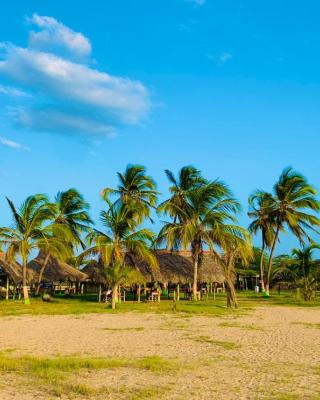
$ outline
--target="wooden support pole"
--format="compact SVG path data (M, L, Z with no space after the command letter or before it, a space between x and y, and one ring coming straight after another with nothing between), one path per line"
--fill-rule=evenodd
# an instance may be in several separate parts
M9 278L7 275L6 284L6 300L9 300Z
M178 282L177 287L177 301L180 301L180 286Z

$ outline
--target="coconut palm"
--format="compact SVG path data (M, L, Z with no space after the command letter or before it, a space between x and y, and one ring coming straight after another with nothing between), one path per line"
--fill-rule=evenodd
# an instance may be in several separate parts
M154 235L149 229L139 229L139 224L137 221L142 217L137 218L137 212L144 213L141 208L136 209L120 202L112 203L105 195L104 198L108 206L108 211L101 211L101 221L106 231L93 230L89 233L87 238L91 247L83 252L82 256L83 258L91 255L98 256L104 269L120 268L119 264L125 272L125 259L135 257L146 262L153 267L157 267L157 262L153 253L148 244L153 239ZM112 302L113 308L115 303L117 294L117 290L113 286L113 291L114 301ZM121 275L119 271L115 271L116 276ZM116 281L115 286L119 285Z
M222 239L219 244L223 252L222 254L217 257L224 270L225 274L227 298L227 307L232 308L238 308L238 303L234 284L235 274L236 276L235 267L236 262L240 262L243 265L248 265L249 261L251 261L254 255L250 234L244 228L237 226L233 226L232 230L224 232Z
M184 166L179 170L177 178L170 170L165 170L165 173L171 185L169 189L171 196L169 199L160 204L158 208L158 212L166 214L173 218L174 222L180 220L185 217L188 206L188 197L191 192L202 186L208 182L201 176L201 172L192 166ZM178 212L183 209L183 212Z
M177 210L178 220L165 223L159 234L159 243L165 241L169 247L184 248L184 249L191 248L193 259L193 299L197 300L198 267L203 253L203 248L208 247L213 253L215 244L219 246L223 243L224 236L232 233L234 228L232 222L235 222L234 214L239 210L239 204L232 196L231 192L223 182L216 180L189 192L187 198L187 206L182 209L179 206L171 205L171 211Z
M28 197L18 211L11 200L6 198L11 211L13 219L13 228L4 227L0 229L0 239L1 243L7 246L7 256L10 262L19 255L22 261L23 289L24 302L29 305L29 299L27 287L27 266L30 253L35 249L44 248L47 244L48 240L44 227L46 222L52 219L54 215L54 206L48 202L48 198L41 194L36 194Z
M61 224L67 227L71 232L72 236L72 240L75 245L81 245L84 249L84 244L82 241L81 234L86 233L90 230L90 226L94 223L93 222L90 217L88 212L89 208L89 204L85 201L82 195L75 189L72 188L66 191L60 192L59 191L55 198L56 211L55 212L54 222L57 224Z
M320 248L319 245L312 244L308 246L303 246L299 249L292 249L292 269L294 273L297 287L301 288L304 300L309 301L313 297L318 284L320 279L319 271L320 271L319 265L314 259L314 250Z
M117 196L115 203L120 203L128 205L132 210L136 209L136 217L140 223L146 218L151 218L151 209L156 206L158 193L156 190L156 185L154 181L150 176L146 174L146 169L144 166L136 165L128 165L124 173L117 172L119 182L118 187L115 189L108 187L102 190L102 197L110 199L110 196Z
M36 294L39 294L40 284L49 260L51 256L61 259L72 259L74 249L79 245L84 249L84 244L81 237L82 234L90 230L90 225L93 223L88 213L89 205L84 199L82 195L75 189L71 189L58 193L55 198L54 213L51 224L47 229L50 237L49 246L44 250L45 254L40 270L36 290ZM57 242L68 246L69 250L65 248L63 252L50 245L55 237Z
M316 197L318 192L313 185L309 184L306 178L289 167L284 169L279 179L274 186L274 196L275 202L271 213L274 220L274 233L270 249L270 254L267 268L265 289L267 294L269 294L269 287L272 264L275 248L278 241L280 232L286 228L296 236L301 244L304 244L306 240L311 241L308 231L316 231L315 227L320 226L320 220L314 213L320 211L320 204Z
M260 255L260 259L259 263L261 287L263 292L265 292L264 273L264 269L265 251L271 247L272 240L274 235L275 221L274 215L275 201L272 194L258 190L249 197L249 209L248 216L253 220L249 226L249 233L256 234L261 231L261 243L262 243Z

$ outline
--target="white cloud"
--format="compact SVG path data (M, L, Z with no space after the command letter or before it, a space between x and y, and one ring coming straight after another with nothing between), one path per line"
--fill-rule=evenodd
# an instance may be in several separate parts
M52 49L60 51L66 51L75 56L86 57L91 55L91 44L88 38L87 38L81 33L72 30L54 18L45 16L40 16L37 14L33 14L32 18L27 18L27 22L35 26L41 30L39 32L31 31L29 35L29 47L38 50L48 51L48 49Z
M61 23L50 17L42 17L35 14L27 21L39 27L41 32L30 32L29 47L23 48L7 43L1 45L3 55L0 64L0 74L33 94L33 100L32 106L23 104L15 110L15 121L20 125L34 130L45 131L69 132L114 135L116 126L120 124L136 124L148 114L150 107L149 92L141 82L122 77L114 76L94 68L83 60L79 62L79 56L89 56L91 51L90 41L80 33L76 33Z
M0 137L0 143L5 146L9 147L16 150L25 150L30 151L30 148L28 147L23 146L23 145L12 140L8 139L4 137Z

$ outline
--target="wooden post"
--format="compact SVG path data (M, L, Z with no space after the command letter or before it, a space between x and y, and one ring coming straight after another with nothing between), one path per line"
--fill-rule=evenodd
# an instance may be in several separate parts
M99 304L101 302L102 290L101 284L99 284L98 299Z
M216 281L214 284L213 292L214 298L214 302L216 299Z
M141 286L139 283L138 288L138 301L140 304L141 298Z
M175 303L176 299L176 291L174 288L173 295L173 300Z
M9 300L9 278L7 275L6 284L6 300Z
M121 287L119 284L118 289L118 303L121 303L122 302L121 297Z
M177 287L177 301L180 301L180 286L178 282Z

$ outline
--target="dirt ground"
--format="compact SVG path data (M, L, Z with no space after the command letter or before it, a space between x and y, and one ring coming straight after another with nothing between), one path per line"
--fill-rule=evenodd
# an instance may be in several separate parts
M63 355L137 360L142 357L158 356L177 366L173 371L160 372L127 367L88 371L77 378L94 389L105 388L106 392L96 392L78 397L89 399L134 399L138 398L185 399L320 399L320 308L263 307L253 310L244 315L211 317L182 315L129 313L121 314L95 314L75 316L31 316L1 318L0 343L1 351L10 350L17 356L26 355L52 357ZM27 383L26 377L2 372L0 376L0 399L5 400L55 399L60 397L47 393L35 383ZM77 398L77 395L62 394L60 398Z

